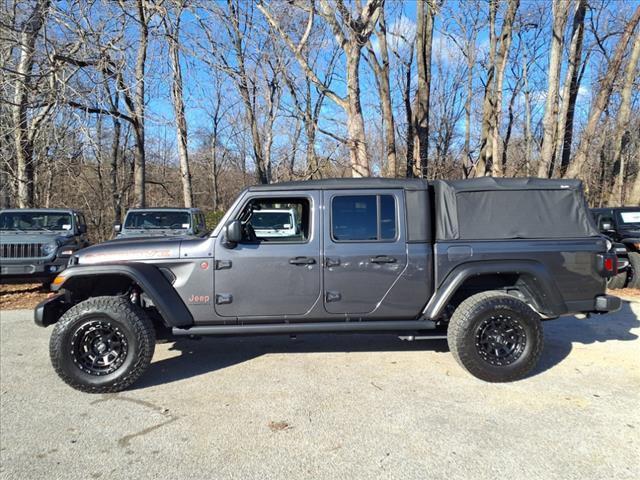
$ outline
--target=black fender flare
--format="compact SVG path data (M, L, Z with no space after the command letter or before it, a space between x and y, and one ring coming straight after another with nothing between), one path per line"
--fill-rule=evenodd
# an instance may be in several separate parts
M89 265L79 265L70 267L63 271L60 276L64 279L60 284L51 286L55 290L73 290L74 285L90 277L98 277L104 275L115 275L127 277L141 287L143 291L151 300L159 312L167 327L187 327L194 324L193 316L181 298L168 280L157 267L151 264L136 262L124 263Z
M423 311L424 318L433 319L441 315L449 302L460 286L469 278L489 274L516 274L525 276L529 288L534 296L535 305L540 312L552 318L567 313L568 309L549 271L540 262L524 260L493 260L489 261L468 262L455 267L447 276L427 304Z

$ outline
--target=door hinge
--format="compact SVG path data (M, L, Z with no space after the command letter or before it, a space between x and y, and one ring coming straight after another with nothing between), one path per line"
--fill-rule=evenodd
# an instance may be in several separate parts
M216 294L216 304L219 305L228 304L232 303L234 297L230 294Z
M340 301L341 299L341 295L339 292L331 291L327 291L325 295L325 299L327 303Z
M232 266L232 261L230 260L216 260L215 263L215 269L217 270L230 269Z

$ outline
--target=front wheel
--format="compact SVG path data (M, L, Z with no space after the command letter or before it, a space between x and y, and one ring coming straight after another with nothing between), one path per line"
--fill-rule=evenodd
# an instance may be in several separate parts
M90 393L102 393L117 392L125 389L132 384L142 375L149 365L155 348L155 332L152 323L142 310L123 297L95 297L84 301L69 309L55 325L50 341L50 356L53 367L62 380L75 389Z
M448 342L450 350L460 365L475 377L490 382L507 382L522 379L534 368L540 357L543 346L542 328L539 316L527 304L516 298L501 292L481 292L468 298L459 305L452 316L448 330Z
M631 288L640 289L640 253L636 252L628 252L628 254L630 265L630 271L629 280L626 287Z

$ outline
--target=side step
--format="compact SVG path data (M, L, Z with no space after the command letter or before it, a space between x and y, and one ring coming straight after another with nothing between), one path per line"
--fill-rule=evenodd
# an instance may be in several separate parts
M176 327L172 328L173 335L180 336L230 335L288 334L305 333L361 332L397 331L412 330L431 330L436 328L435 322L428 320L414 320L410 321L378 321L356 322L331 322L297 323L261 324L227 325L212 325L194 326L187 329Z

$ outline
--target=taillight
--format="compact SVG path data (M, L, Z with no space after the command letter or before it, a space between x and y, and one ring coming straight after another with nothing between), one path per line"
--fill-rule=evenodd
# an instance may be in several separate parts
M612 273L615 271L615 263L613 259L614 258L608 257L610 258L605 258L604 263L604 267L605 271Z
M617 256L613 253L608 253L604 254L598 254L598 269L601 275L608 278L613 276L617 274L618 268Z

